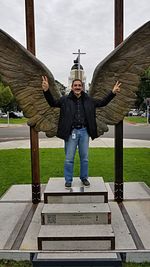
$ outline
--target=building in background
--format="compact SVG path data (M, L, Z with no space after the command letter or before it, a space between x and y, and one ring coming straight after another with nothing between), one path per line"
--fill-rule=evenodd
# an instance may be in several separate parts
M82 53L79 48L77 53L72 53L78 55L76 59L72 62L74 62L74 64L71 68L70 75L68 79L68 86L66 90L66 94L68 94L69 93L71 89L72 81L75 79L81 79L83 83L84 92L85 91L87 92L86 78L85 73L83 67L80 63L80 56L84 54L85 54L87 53Z
M68 79L68 86L66 90L66 94L68 94L69 93L71 89L72 81L75 79L81 79L83 83L83 87L85 91L87 91L86 84L86 78L84 70L82 65L80 64L79 64L78 60L78 56L76 60L74 60L74 64L71 68L70 75Z

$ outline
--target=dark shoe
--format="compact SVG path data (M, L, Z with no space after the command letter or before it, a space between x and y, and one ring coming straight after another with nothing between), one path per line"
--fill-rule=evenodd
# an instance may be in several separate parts
M66 182L65 185L66 188L71 188L71 184L72 186L71 182Z
M82 182L84 186L90 186L90 182L86 179L83 179Z

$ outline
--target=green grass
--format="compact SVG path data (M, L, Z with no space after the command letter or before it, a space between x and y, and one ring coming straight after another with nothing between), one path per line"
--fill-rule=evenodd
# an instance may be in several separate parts
M0 190L0 196L13 184L22 184L31 183L31 174L30 149L10 149L8 150L0 150L0 179L1 183ZM146 148L124 148L124 181L141 181L145 182L150 187L150 181L149 177L150 171L150 166L149 162L150 156L150 149ZM101 176L104 178L105 182L110 181L114 181L114 148L89 148L89 176L93 177L96 176ZM42 183L46 183L50 177L60 177L64 176L63 174L64 156L64 149L52 148L47 149L40 149L40 174ZM75 160L74 176L79 176L79 168L80 164L78 154L77 152Z
M146 262L148 263L123 263L123 267L150 267L150 263Z
M147 123L147 118L139 116L128 116L127 118L126 116L124 120L127 122L134 123Z
M17 262L19 261L4 260L0 260L0 267L32 267L32 264L30 262L26 261L21 261ZM138 263L137 264L135 263L123 263L123 267L149 267L150 265L150 263L140 263L142 264Z
M10 124L26 124L27 123L27 119L23 117L24 118L18 118L16 119L10 118L9 121ZM8 119L6 118L0 118L0 124L7 124L8 123Z
M124 120L127 122L136 123L147 123L147 118L139 116L128 116L127 118L126 116ZM29 119L22 117L24 118L16 119L11 118L10 120L10 124L22 124L27 123L27 120ZM7 124L8 122L7 118L0 118L0 124L2 123Z
M4 260L0 260L0 267L32 267L32 266L31 262L27 261L20 261L6 260L2 259Z

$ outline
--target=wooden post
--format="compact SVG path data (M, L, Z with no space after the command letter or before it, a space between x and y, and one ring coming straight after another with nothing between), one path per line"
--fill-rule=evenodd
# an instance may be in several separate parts
M123 121L120 121L115 127L115 176L114 193L114 197L115 199L118 203L123 201ZM119 45L123 40L123 0L115 0L115 47Z
M32 181L32 200L33 204L36 204L40 202L41 201L40 178L39 158L39 147L38 136L38 132L35 131L33 127L30 127L30 134L31 154L31 161ZM26 31L27 45L27 49L32 53L35 55L35 39L34 20L34 0L25 0L26 21Z

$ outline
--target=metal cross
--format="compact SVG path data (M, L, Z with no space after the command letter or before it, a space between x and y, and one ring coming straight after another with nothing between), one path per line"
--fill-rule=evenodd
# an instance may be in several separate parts
M84 54L87 54L79 51L81 50L79 48L77 53L72 53L78 55L77 60L78 58L77 64L78 62L78 73L80 77L80 56Z

